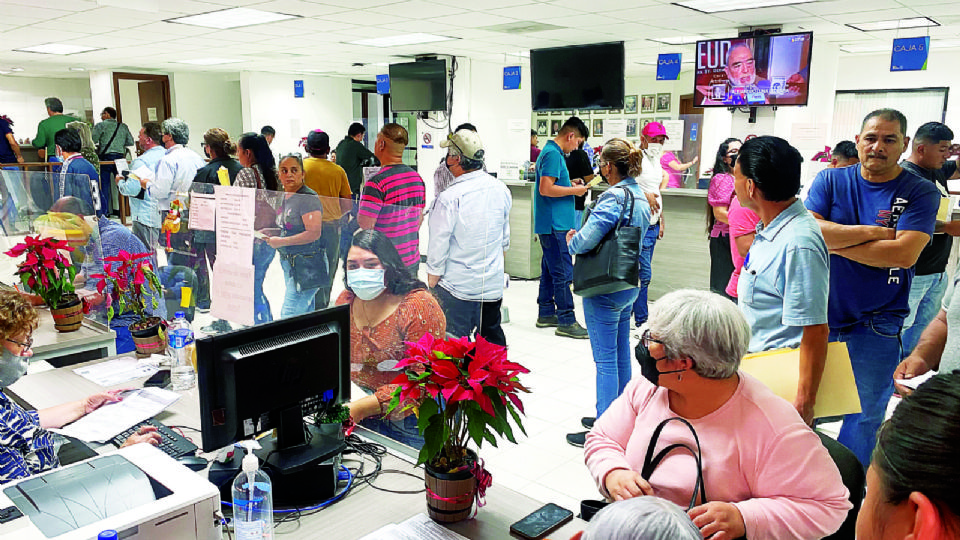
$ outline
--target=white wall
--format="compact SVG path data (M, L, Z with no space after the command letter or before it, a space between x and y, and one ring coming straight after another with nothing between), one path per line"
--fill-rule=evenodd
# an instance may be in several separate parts
M141 125L141 121L139 95L139 81L127 79L119 79L119 100L123 114L123 120L133 132L135 127ZM160 122L164 119L157 118Z
M82 118L84 111L92 109L89 79L85 78L48 78L13 76L0 76L0 114L6 115L16 123L13 127L15 137L19 140L28 138L32 140L35 136L38 123L47 117L43 100L48 97L59 97L63 103L65 112L72 113Z
M201 146L203 133L210 128L219 127L228 132L232 139L236 139L243 131L241 121L241 100L240 83L236 74L224 74L185 72L170 73L172 114L186 122L190 129L189 147L203 155Z
M353 118L353 99L350 78L297 75L258 72L240 72L240 97L242 113L242 131L260 131L261 126L270 125L276 129L276 138L271 146L274 153L303 152L298 143L310 130L318 128L328 131L333 146L344 136ZM304 80L304 98L294 98L294 80Z

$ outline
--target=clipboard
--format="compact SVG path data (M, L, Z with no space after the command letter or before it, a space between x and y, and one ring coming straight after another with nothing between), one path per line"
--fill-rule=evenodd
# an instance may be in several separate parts
M828 344L826 361L814 409L814 417L818 418L858 413L862 411L855 380L846 344L842 342L832 342ZM799 348L794 349L778 349L746 355L741 361L740 369L758 379L770 388L774 393L793 404L799 381Z

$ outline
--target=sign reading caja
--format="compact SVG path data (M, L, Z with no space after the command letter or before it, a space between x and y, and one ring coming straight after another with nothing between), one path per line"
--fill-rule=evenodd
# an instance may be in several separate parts
M681 62L681 53L673 53L671 54L659 54L658 58L656 76L656 80L677 80L680 74Z
M894 39L891 57L891 64L890 71L911 71L926 70L929 50L930 39L927 35L923 37L905 38Z

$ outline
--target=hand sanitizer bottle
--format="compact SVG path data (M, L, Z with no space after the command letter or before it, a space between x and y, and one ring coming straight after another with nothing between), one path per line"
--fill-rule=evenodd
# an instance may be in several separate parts
M234 481L232 490L233 508L233 522L237 540L273 540L272 484L269 476L259 468L259 461L253 450L261 447L254 439L240 442L245 448L247 453L242 461L242 469Z

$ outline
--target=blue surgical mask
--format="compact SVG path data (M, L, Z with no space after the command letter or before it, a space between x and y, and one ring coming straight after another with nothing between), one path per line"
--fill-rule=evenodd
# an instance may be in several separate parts
M5 388L13 384L26 374L29 363L29 357L15 355L4 347L0 347L2 350L2 360L0 360L0 389Z
M374 299L380 295L385 289L385 269L378 269L359 268L347 271L347 283L349 287L357 297L365 301Z

